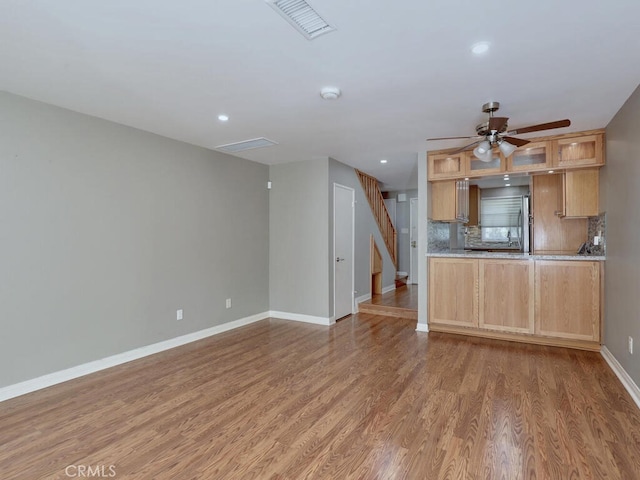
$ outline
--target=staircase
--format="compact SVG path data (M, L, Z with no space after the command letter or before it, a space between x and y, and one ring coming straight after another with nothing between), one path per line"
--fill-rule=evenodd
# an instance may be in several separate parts
M399 288L407 285L408 277L408 275L398 275L397 273L395 280L395 284L396 288Z
M367 197L371 210L377 223L384 242L395 268L397 268L397 234L387 210L385 203L376 178L369 175L356 169L359 180Z

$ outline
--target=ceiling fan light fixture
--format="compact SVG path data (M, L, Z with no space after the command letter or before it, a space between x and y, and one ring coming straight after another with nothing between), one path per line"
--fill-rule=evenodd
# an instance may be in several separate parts
M485 151L481 151L480 146L479 144L473 151L474 155L481 161L487 163L491 161L492 161L493 157L492 152L490 149ZM487 144L490 142L486 142Z
M491 150L491 146L489 142L490 141L485 140L481 142L480 143L477 147L476 147L479 153L483 154Z
M499 147L500 151L504 154L505 157L509 157L515 151L517 147L511 144L504 140L503 140L499 142Z

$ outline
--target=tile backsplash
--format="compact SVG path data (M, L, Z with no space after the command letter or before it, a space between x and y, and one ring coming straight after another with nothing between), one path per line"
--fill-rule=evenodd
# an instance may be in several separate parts
M447 223L428 220L427 225L427 238L428 242L427 247L427 252L445 252L449 250L450 242L450 225Z
M587 227L588 250L591 255L606 255L606 213L601 213L600 215L588 218ZM427 251L432 253L437 252L446 252L450 250L451 244L451 224L443 222L435 222L428 219L427 226L428 234L427 236L428 240ZM480 227L471 226L466 228L460 224L460 228L466 232L465 238L467 247L482 243ZM593 239L596 235L601 237L601 243L597 246L593 244Z
M587 228L587 236L591 254L596 255L606 255L606 213L601 213L600 215L593 217L589 217ZM601 238L601 243L597 246L593 244L594 237L599 235Z

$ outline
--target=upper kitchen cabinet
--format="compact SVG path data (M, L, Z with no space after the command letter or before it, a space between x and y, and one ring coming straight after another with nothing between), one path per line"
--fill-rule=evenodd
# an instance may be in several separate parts
M553 167L564 168L603 165L604 163L603 136L601 132L596 134L562 138L553 140L552 153L553 151Z
M526 145L515 150L513 154L507 158L507 170L510 172L528 172L546 170L552 167L551 145L551 141L541 141L539 142L533 142Z
M433 221L456 222L468 222L469 218L469 185L468 181L460 181L450 180L450 181L431 182L431 198L430 205L431 213L429 217Z
M428 154L428 180L433 180L464 177L465 173L465 167L462 153L453 154L449 153L445 153L441 154Z
M502 173L506 171L506 159L498 150L492 150L492 160L488 162L484 162L477 158L472 151L468 151L464 152L465 160L465 174L470 177L476 177L488 175L493 175Z
M585 169L567 170L564 175L563 180L563 192L562 215L568 217L582 217L597 216L599 213L599 168L589 168Z

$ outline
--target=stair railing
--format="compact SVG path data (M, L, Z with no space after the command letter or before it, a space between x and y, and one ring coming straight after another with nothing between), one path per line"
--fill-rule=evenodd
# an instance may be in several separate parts
M393 263L397 268L397 235L396 230L392 222L385 203L376 178L356 169L356 172L367 197L371 210L379 228L382 237Z

